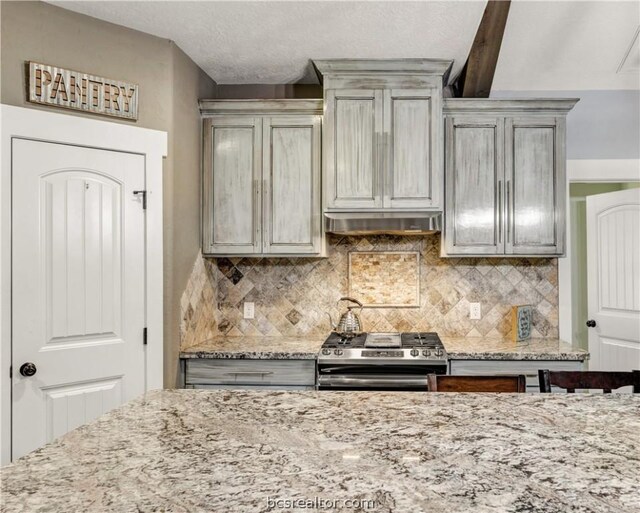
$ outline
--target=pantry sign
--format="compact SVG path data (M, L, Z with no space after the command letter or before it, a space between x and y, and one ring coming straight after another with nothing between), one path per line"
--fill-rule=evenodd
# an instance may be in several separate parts
M99 114L137 120L138 114L138 85L119 81L79 72L33 62L29 62L29 101L35 103L55 106Z

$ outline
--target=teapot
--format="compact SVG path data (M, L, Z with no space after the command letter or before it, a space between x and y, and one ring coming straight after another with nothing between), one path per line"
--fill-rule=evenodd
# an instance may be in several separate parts
M338 304L342 301L347 301L353 303L359 307L359 311L357 314L352 310L357 307L352 305L347 306L347 311L342 314L337 324L334 324L330 312L326 312L329 317L332 330L343 336L355 336L363 331L363 326L360 316L364 305L359 301L353 298L347 297L341 297L336 304Z

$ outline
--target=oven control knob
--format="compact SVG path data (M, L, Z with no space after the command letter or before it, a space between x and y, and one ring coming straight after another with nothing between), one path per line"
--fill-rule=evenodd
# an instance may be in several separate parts
M439 357L443 356L443 350L439 348L437 350L436 348L435 354L438 358Z
M427 357L431 355L431 351L428 349L424 349L422 353L423 355L423 356Z
M343 350L341 349L335 349L334 354L338 356L341 356L343 354Z
M419 355L420 353L418 349L411 349L410 354L411 356L415 357Z
M331 354L331 350L327 348L323 348L325 349L322 349L322 354L325 355L329 355Z

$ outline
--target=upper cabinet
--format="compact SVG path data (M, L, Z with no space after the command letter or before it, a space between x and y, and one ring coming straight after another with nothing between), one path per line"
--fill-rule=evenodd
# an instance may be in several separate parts
M324 206L327 211L368 211L439 210L443 207L442 108L442 88L450 70L451 61L420 59L400 60L331 60L314 62L323 82L325 105L323 148Z
M565 250L566 215L565 126L566 115L578 100L571 99L516 100L450 99L444 101L446 152L446 186L445 229L442 238L442 256L518 255L535 256L563 255Z
M199 103L204 117L202 248L204 254L215 256L226 255L284 255L319 256L323 250L321 207L321 124L322 102L317 100L204 100Z

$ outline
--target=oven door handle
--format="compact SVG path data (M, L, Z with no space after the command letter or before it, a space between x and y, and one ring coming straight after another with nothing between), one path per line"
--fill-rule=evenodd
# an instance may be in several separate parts
M419 377L414 378L398 377L362 377L340 376L326 376L320 375L318 378L318 384L321 386L350 387L348 386L359 387L396 387L400 388L413 387L428 388L426 375L423 379Z

